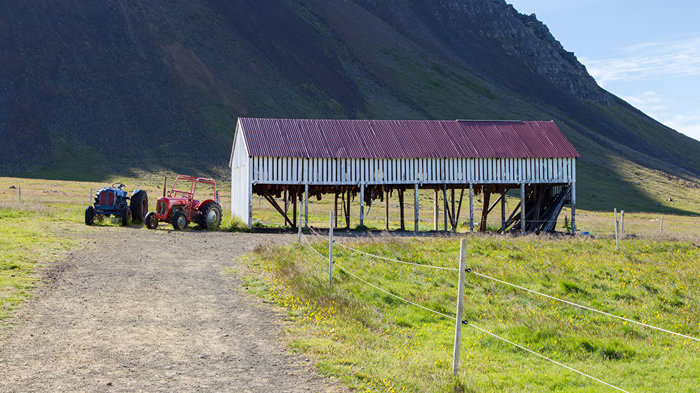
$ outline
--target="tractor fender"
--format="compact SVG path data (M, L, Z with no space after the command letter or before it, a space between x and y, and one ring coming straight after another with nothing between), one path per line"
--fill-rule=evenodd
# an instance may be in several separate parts
M213 202L217 202L211 199L206 199L208 200L200 201L199 203L196 207L197 211L198 210L207 203Z
M132 197L141 191L140 189L134 189L131 195L131 197Z

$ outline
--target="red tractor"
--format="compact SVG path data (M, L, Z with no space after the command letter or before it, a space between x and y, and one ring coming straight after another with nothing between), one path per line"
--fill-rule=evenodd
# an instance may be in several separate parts
M163 197L157 199L156 212L149 212L145 217L146 228L153 229L157 228L159 222L168 222L173 225L175 230L182 230L191 222L196 222L200 228L214 230L220 226L222 215L222 210L218 200L218 194L215 181L212 179L178 175L166 197L164 184ZM208 185L213 186L213 194L215 199L196 200L195 195L197 187L202 185Z

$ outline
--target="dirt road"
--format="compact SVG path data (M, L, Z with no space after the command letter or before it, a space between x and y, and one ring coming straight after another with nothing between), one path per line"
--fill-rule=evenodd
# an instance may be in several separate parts
M240 291L240 278L235 274L224 273L223 268L235 266L234 257L250 252L258 245L293 241L294 235L239 234L189 231L179 232L130 228L96 227L89 245L49 269L49 276L37 298L26 305L17 324L0 337L0 391L19 392L80 391L130 392L135 391L162 392L218 391L239 392L318 392L344 390L317 375L311 363L303 356L290 354L285 348L279 314L249 295Z

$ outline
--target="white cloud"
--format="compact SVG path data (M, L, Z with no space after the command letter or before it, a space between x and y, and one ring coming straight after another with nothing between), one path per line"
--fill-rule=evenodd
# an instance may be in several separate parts
M653 117L657 114L665 111L668 107L666 103L667 100L663 97L655 92L651 91L645 91L640 94L633 96L624 96L620 97L632 105Z
M651 42L635 45L620 49L618 56L605 59L596 59L582 58L582 62L586 65L589 72L602 87L608 82L619 80L638 80L656 77L681 76L700 76L700 36L695 35L680 40Z

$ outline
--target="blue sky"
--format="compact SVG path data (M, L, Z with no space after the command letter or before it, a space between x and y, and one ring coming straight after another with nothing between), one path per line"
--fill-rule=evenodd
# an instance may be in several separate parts
M506 0L520 12L526 14L536 13L538 19L547 25L555 38L559 40L566 50L573 52L602 87L633 105L664 124L695 139L700 141L700 1L680 0L675 1L627 0Z

